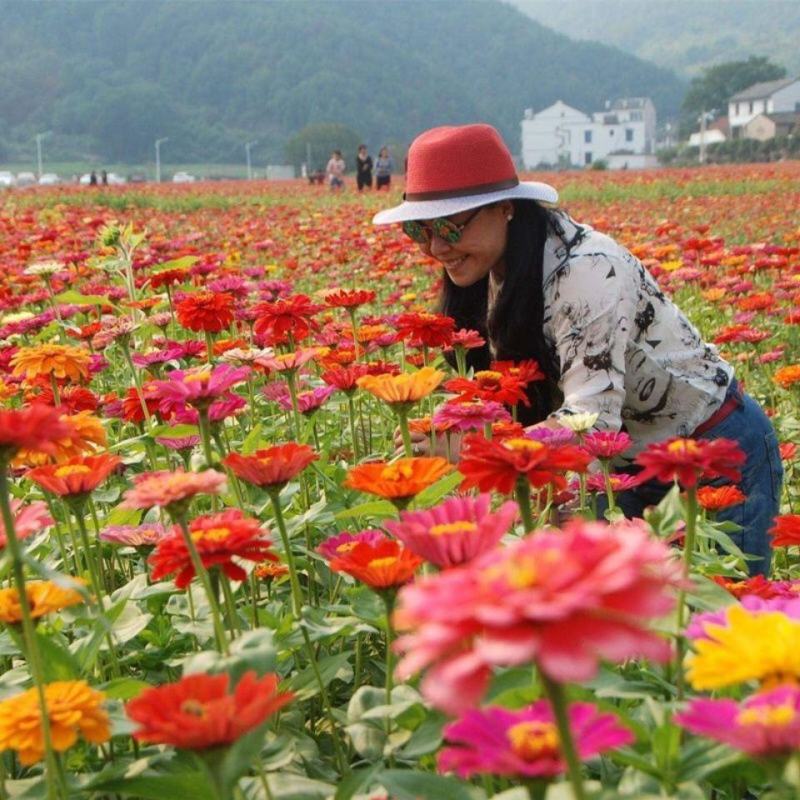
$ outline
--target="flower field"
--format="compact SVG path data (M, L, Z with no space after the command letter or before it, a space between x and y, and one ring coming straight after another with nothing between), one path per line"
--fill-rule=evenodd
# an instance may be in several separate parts
M736 486L744 458L732 442L682 439L652 446L637 457L644 471L676 485L645 521L624 521L613 499L632 477L614 473L612 460L630 444L624 433L592 432L593 419L574 418L561 432L527 431L515 420L528 386L542 377L535 363L499 363L475 375L465 369L466 353L483 340L435 313L439 272L398 229L372 229L371 214L398 197L260 183L0 193L0 798L258 800L484 800L800 798L800 494L796 466L800 441L800 162L693 170L549 175L571 216L612 235L633 252L735 368L738 379L773 417L783 458L782 512L772 529L772 574L748 579L747 560L733 542L739 529L715 516L745 500ZM434 455L415 455L411 434L431 435ZM595 521L598 495L609 504L608 520Z

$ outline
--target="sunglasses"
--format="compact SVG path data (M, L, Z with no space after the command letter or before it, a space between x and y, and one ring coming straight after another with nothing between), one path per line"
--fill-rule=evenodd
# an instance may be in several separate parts
M473 211L463 223L456 223L445 217L424 221L407 221L402 224L402 228L405 234L414 241L420 244L430 244L434 235L449 244L455 244L459 242L466 227L486 206L482 206Z

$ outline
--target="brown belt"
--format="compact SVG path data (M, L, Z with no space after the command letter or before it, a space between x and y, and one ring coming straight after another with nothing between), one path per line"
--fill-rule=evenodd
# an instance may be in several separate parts
M734 381L729 388L725 399L722 405L705 421L696 428L692 435L694 437L699 437L724 420L734 411L741 406L743 401L742 392L737 382Z

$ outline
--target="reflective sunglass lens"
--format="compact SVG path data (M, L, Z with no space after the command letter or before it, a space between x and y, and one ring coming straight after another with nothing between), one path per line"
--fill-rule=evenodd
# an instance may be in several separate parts
M408 221L403 223L402 228L406 235L416 242L423 244L429 241L428 231L420 223L413 221Z
M433 220L432 225L436 235L444 241L453 244L457 243L461 237L461 228L451 221L443 218Z

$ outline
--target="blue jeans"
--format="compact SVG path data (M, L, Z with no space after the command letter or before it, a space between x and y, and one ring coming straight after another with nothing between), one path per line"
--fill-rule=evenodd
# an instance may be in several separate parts
M758 558L747 562L750 575L768 575L770 566L771 552L768 530L779 511L783 473L783 469L775 431L769 419L759 405L748 394L743 394L741 404L723 420L697 438L704 439L726 438L737 442L747 458L742 470L742 479L738 485L747 498L744 502L718 513L716 518L721 521L731 521L741 526L741 530L729 536L744 553ZM618 494L617 503L627 518L642 517L645 507L659 503L672 486L656 481L649 481L634 489ZM607 507L604 496L598 495L598 511L601 516ZM710 485L721 485L730 482L725 479L719 479Z

